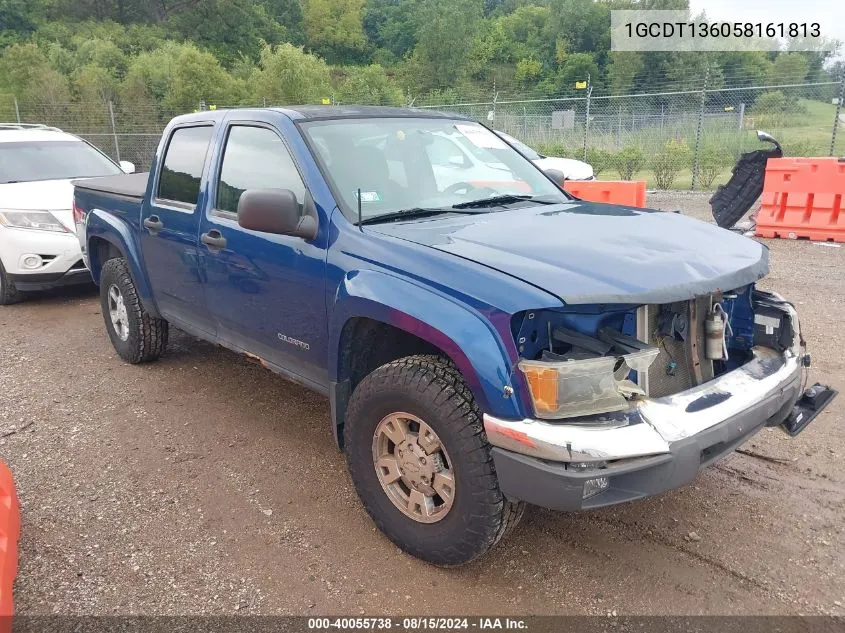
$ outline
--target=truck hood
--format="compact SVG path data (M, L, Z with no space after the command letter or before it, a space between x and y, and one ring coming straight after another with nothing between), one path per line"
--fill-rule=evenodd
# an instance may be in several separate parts
M677 214L620 206L573 201L568 203L510 210L480 215L439 217L431 220L372 225L365 229L421 244L477 262L546 290L568 304L619 303L653 304L680 301L719 290L731 290L756 281L768 273L768 249L760 243L704 222Z
M42 210L51 211L55 217L71 231L76 232L72 214L73 198L73 189L71 178L61 180L53 180L0 184L0 208L4 209L31 210Z

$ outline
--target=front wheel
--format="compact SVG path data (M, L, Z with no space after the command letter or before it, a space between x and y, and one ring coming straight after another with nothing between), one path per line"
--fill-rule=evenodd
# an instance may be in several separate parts
M348 466L357 491L366 509L377 525L391 540L408 553L435 564L449 566L464 564L486 553L513 527L522 515L523 504L508 501L500 491L479 410L459 371L447 360L433 356L413 356L394 361L375 370L356 387L348 406L344 434Z
M163 354L167 345L169 330L167 320L153 317L146 312L139 298L125 259L116 258L107 261L102 269L100 283L101 307L108 334L115 349L123 360L133 364L155 360Z

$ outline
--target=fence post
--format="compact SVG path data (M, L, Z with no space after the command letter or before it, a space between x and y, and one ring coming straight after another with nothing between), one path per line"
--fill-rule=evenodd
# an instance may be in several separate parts
M706 95L709 76L709 66L705 74L703 87L701 93L700 107L699 112L696 133L695 145L693 161L691 185L691 190L695 190L697 185L698 176L700 144L701 144L702 127L705 109Z
M587 152L589 132L589 122L590 106L592 87L589 76L588 77L588 81L586 98L585 119L583 149L583 160L587 162Z
M19 124L21 123L21 119L20 114L18 101L15 95L13 98L14 99L14 103L17 122Z
M618 109L617 133L616 136L616 150L618 151L620 148L621 140L622 118L622 106L620 105Z
M120 155L120 151L117 132L116 131L115 120L113 106L113 102L110 100L108 104L109 113L115 148L116 158L118 162L121 160Z
M829 156L834 156L835 150L836 135L838 130L839 120L843 99L845 99L845 70L843 70L841 79L840 80L840 91L835 112L835 116L833 124Z

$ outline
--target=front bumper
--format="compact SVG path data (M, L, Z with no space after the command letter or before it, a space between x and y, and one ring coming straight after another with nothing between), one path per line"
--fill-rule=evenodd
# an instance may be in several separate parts
M65 285L90 282L92 277L83 263L78 239L75 234L0 227L0 259L10 279L20 291L43 290ZM36 268L25 268L24 261L29 255L37 255L43 263Z
M46 290L66 286L93 283L90 272L80 261L75 267L63 273L19 274L9 275L9 278L14 284L17 289L24 292Z
M753 358L746 364L707 383L671 396L642 400L626 412L593 417L588 423L562 423L534 420L502 420L485 414L484 422L501 488L506 496L553 509L574 510L603 506L633 500L679 487L693 480L698 471L728 454L765 426L777 426L783 422L800 396L803 354L795 311L788 306L795 333L793 348L782 353L763 347L753 348ZM609 486L601 492L584 500L584 483L598 477L607 477Z

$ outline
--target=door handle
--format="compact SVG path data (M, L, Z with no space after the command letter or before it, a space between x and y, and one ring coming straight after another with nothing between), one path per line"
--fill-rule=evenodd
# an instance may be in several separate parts
M143 220L144 227L148 229L152 232L156 232L162 230L164 226L163 223L157 215L151 215Z
M206 245L211 249L222 249L226 247L227 241L218 230L214 229L201 235L201 242Z

